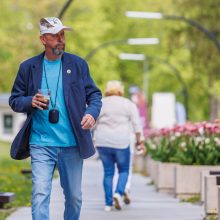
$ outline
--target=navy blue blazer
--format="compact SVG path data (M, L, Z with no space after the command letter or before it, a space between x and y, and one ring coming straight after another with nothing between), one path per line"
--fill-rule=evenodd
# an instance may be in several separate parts
M95 151L92 141L90 130L85 130L81 128L81 120L85 114L91 114L94 118L96 120L100 112L102 104L101 101L102 96L100 91L96 86L90 75L89 69L87 63L80 57L65 52L62 57L62 75L65 104L66 104L68 114L72 128L76 138L77 145L79 148L80 154L83 159L87 158L93 155ZM27 113L27 118L23 126L12 143L11 148L11 157L14 159L24 159L30 156L29 151L29 139L32 121L32 115L35 110L32 106L32 98L41 86L42 76L42 66L44 57L44 53L42 53L21 63L13 86L9 100L9 104L15 112Z

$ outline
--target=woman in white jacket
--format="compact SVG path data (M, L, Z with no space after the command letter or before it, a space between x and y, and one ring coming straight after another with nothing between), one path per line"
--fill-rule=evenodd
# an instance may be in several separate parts
M136 146L138 146L139 150L145 151L145 148L141 140L141 134L142 128L140 120L138 111L136 105L127 98L123 97L124 93L124 87L120 81L108 81L105 92L105 96L102 101L103 105L98 119L96 125L94 129L94 134L95 144L98 150L99 155L103 165L104 171L104 178L103 183L105 194L105 211L111 211L114 199L114 204L116 209L120 210L122 206L122 197L125 192L125 188L128 177L129 172L130 154L130 149L129 145L130 141L130 124L135 132L136 136ZM115 169L115 165L117 165L119 175L115 191L113 196L113 180Z

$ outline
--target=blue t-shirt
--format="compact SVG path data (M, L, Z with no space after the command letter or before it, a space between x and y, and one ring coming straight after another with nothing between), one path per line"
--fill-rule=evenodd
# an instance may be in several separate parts
M73 132L68 116L67 111L64 100L63 88L62 79L62 68L61 59L54 61L50 61L45 58L43 65L43 71L42 78L41 89L47 89L46 79L45 76L45 72L47 77L48 86L51 92L51 98L54 105L55 100L58 78L59 75L59 81L57 94L56 105L55 109L59 110L59 119L58 123L50 123L48 117L50 108L52 110L51 100L49 106L49 110L35 110L33 115L32 122L32 127L31 132L30 139L29 143L33 145L49 146L64 147L76 146L76 139ZM44 72L44 66L45 64L45 70ZM60 77L59 74L59 69L60 71Z

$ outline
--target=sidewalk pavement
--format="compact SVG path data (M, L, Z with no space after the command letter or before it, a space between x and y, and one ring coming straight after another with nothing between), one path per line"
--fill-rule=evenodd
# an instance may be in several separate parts
M90 159L84 161L83 186L83 205L80 220L86 220L90 219L101 220L119 220L123 219L130 220L202 220L204 214L203 209L201 206L188 203L184 203L175 198L170 195L163 193L157 193L154 187L147 184L152 180L135 173L132 178L132 190L131 197L132 201L130 205L124 205L122 210L120 211L113 210L112 212L104 212L104 197L102 183L103 172L101 162L94 159ZM62 190L59 185L59 179L55 179L53 182L53 186L50 209L51 220L63 220L63 199ZM6 219L8 220L31 220L31 208L24 207L19 209Z

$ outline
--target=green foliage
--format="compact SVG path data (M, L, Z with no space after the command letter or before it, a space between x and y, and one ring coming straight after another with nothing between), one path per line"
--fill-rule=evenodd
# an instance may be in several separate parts
M184 202L197 203L197 204L200 203L201 199L199 194L195 194L195 195L187 199L183 199L180 201Z
M215 107L212 101L214 97L218 97L220 93L219 61L219 52L213 42L203 33L194 27L180 20L153 20L129 18L125 16L125 11L130 10L156 12L162 12L167 15L178 15L193 19L218 36L220 24L218 17L220 17L219 2L215 0L204 1L194 0L149 0L143 1L121 0L119 5L117 0L98 0L94 1L88 0L74 0L66 12L62 20L66 24L73 27L73 32L66 33L66 50L84 57L93 49L108 41L132 38L156 37L160 39L160 45L140 45L112 44L97 51L89 61L90 70L99 87L103 90L108 80L117 79L124 81L126 90L133 84L143 87L143 62L123 61L118 59L118 54L123 52L134 53L142 53L149 56L166 60L180 72L187 86L189 94L189 118L194 121L208 120ZM0 92L9 92L13 82L20 62L41 52L43 48L38 38L38 22L41 17L48 16L57 16L63 5L67 1L49 0L41 1L38 8L39 0L12 0L10 1L1 1L0 26L1 45L0 58ZM151 105L151 97L154 92L162 91L175 93L178 101L183 102L182 86L176 77L174 71L166 64L154 59L148 60L149 90L149 105Z
M2 213L0 210L0 220L5 220L6 218L10 213L10 211L4 211L6 212L2 211Z
M218 217L215 213L214 215L208 216L203 220L218 220Z
M4 209L0 209L0 220L4 220L10 212L14 210L16 207L23 206L30 206L31 192L31 178L28 178L28 177L21 174L21 170L24 169L30 169L30 164L29 160L16 161L9 158L9 143L1 142L0 143L0 192L14 192L16 196L16 200L8 204L5 204Z
M0 191L3 192L14 192L16 195L16 200L11 203L7 205L7 207L11 207L26 206L30 206L31 186L31 179L21 174L21 170L25 168L25 169L30 168L30 163L27 161L22 162L18 161L13 161L10 159L5 159L0 161Z
M158 161L165 162L172 162L172 158L176 155L177 149L176 147L175 147L178 141L175 141L176 143L171 139L169 139L165 137L156 137L158 138L147 139L146 145L148 154L152 156L153 159Z
M151 155L153 159L158 160L164 162L172 162L179 163L183 165L220 165L220 150L219 152L220 144L220 129L219 124L213 123L198 123L196 124L187 124L183 126L178 126L171 129L162 129L157 133L152 135L152 137L147 138L146 146L149 155Z
M5 158L9 159L10 149L10 144L11 143L7 142L0 141L0 160L5 159Z
M194 165L219 165L220 163L220 154L218 150L219 146L214 139L212 139L209 137L185 137L185 142L181 142L186 144L187 147L180 150L178 152L172 160L173 162L177 162L181 164L189 165L193 164Z

